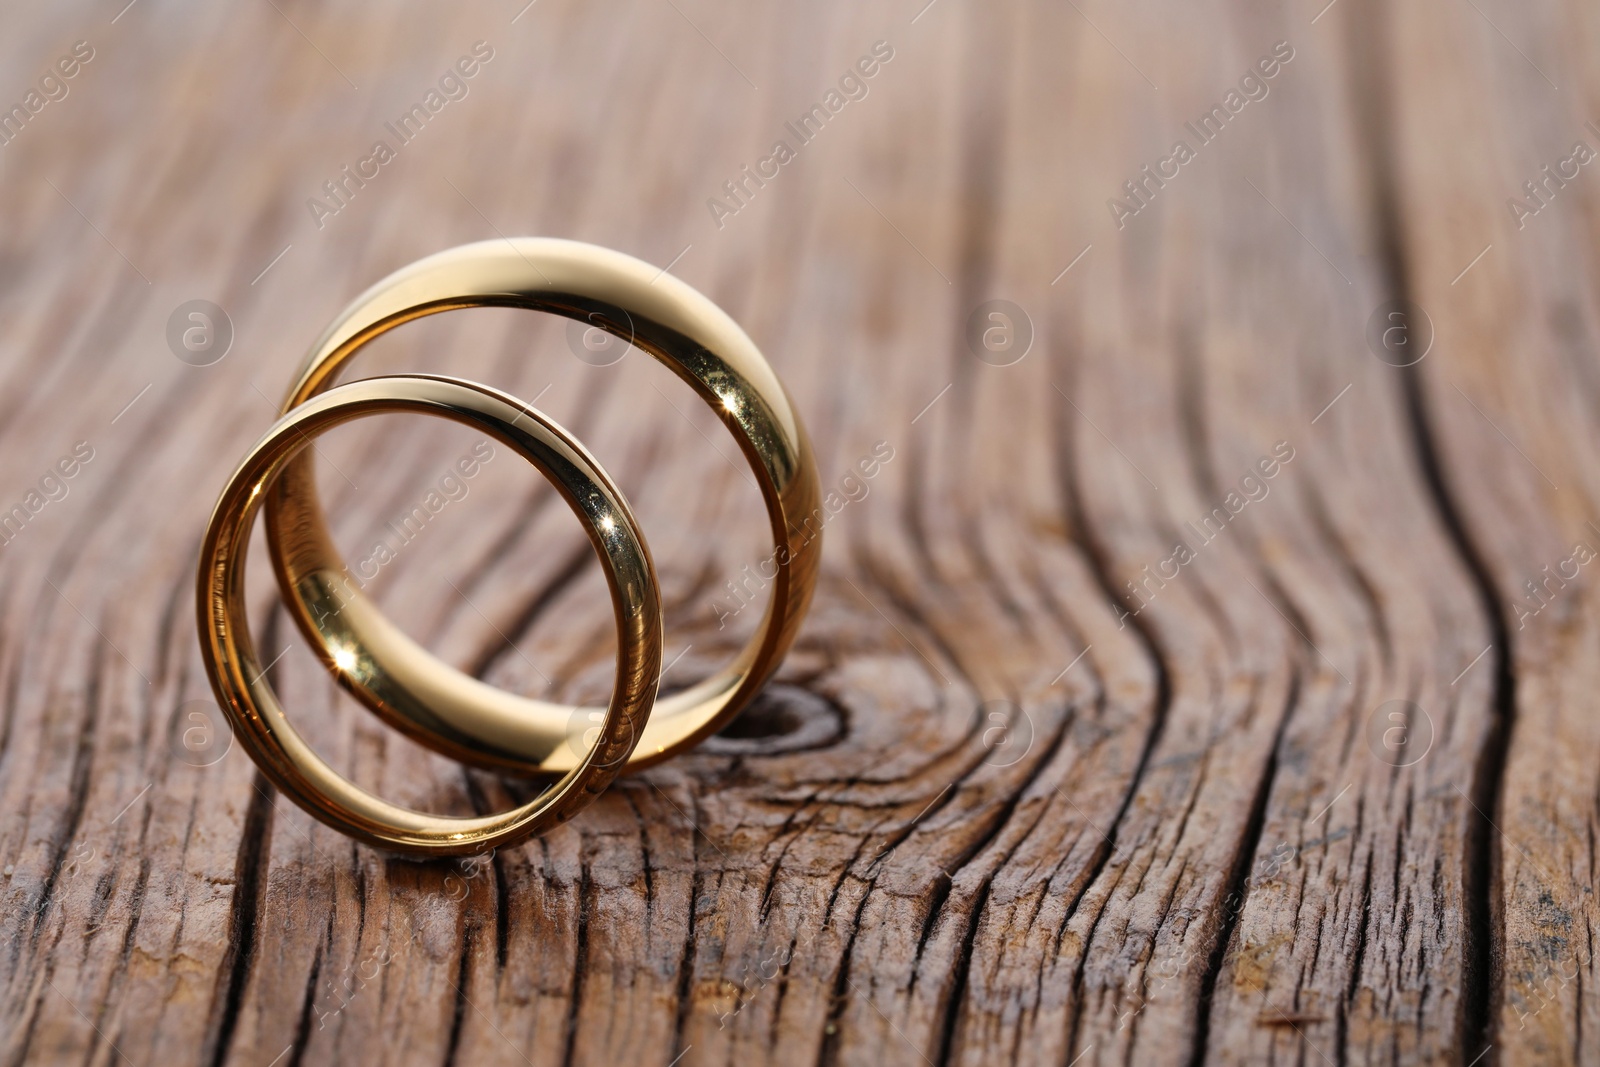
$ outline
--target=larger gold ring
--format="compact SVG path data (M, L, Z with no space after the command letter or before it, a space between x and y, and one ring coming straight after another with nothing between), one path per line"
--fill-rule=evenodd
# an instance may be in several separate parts
M622 253L568 240L521 238L466 245L425 258L385 278L355 300L316 343L283 404L287 413L332 386L345 364L370 340L408 321L441 311L483 306L518 307L553 312L598 326L650 353L695 388L733 432L758 477L775 541L771 599L758 631L731 664L711 678L657 702L628 768L644 767L712 733L745 706L775 670L794 639L813 591L820 557L819 486L812 450L797 413L770 366L744 331L707 297L669 274ZM310 454L288 460L265 508L270 551L291 615L332 670L337 650L359 649L373 670L357 674L335 672L347 690L386 721L423 744L463 762L514 771L567 769L545 743L581 710L503 692L442 663L384 618L346 577L346 568L328 533L316 493Z
M197 592L202 654L217 696L243 746L275 785L318 819L366 843L408 852L432 854L471 853L508 845L577 813L619 774L647 723L661 668L661 615L655 575L643 538L624 499L595 461L563 429L510 396L474 383L420 376L376 378L351 383L307 401L279 420L239 465L219 499L202 543ZM592 747L574 745L562 723L521 724L516 740L528 757L526 770L566 771L561 779L527 803L499 814L474 817L437 816L392 805L343 777L316 754L289 723L270 686L249 630L244 597L245 562L253 519L275 482L319 433L353 419L391 410L440 416L477 427L523 455L548 477L584 523L606 571L619 632L617 668L611 699ZM330 651L330 669L342 680L391 697L384 671L359 645L337 645ZM369 602L346 603L341 613L351 622L373 610ZM425 689L405 694L420 701L409 709L421 716L431 696Z

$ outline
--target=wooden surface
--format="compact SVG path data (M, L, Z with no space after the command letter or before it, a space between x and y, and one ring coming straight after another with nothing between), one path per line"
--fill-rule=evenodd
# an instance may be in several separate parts
M0 507L28 515L0 556L0 1062L119 1064L523 1063L702 1064L1600 1063L1595 835L1600 780L1600 363L1600 164L1563 163L1600 138L1600 9L1586 0L1295 1L716 4L701 0L369 5L10 4L0 17L0 104L18 103L81 40L93 51L0 149ZM667 266L738 318L772 360L807 418L827 486L840 492L813 612L777 682L724 737L617 786L571 825L479 865L407 863L349 843L286 803L210 725L191 608L194 553L212 502L326 320L377 277L444 246L513 233L579 237ZM727 584L765 556L760 508L732 442L682 385L636 352L609 368L575 359L562 323L485 311L410 324L361 359L360 372L449 371L516 391L570 426L623 484L652 543L668 608L668 687L696 681L737 648L757 609L730 614ZM605 694L613 648L609 604L579 527L538 477L503 453L373 580L382 605L430 647L497 684L566 700ZM284 617L258 557L251 597L275 687L316 747L357 780L431 811L487 810L527 789L425 755L338 694ZM444 424L386 417L322 440L321 482L344 550L359 560L473 442ZM481 40L492 53L342 206L323 192ZM232 348L209 367L174 358L168 319L196 298L226 310ZM998 298L1021 308L1033 340L1020 362L974 355L973 315ZM891 54L808 144L787 129L880 42ZM796 152L733 213L722 187L781 140ZM1369 327L1398 298L1421 362L1402 368ZM1178 170L1137 203L1122 190L1147 165ZM893 453L869 481L846 478L876 447ZM1229 120L1209 142L1189 129L1216 105Z

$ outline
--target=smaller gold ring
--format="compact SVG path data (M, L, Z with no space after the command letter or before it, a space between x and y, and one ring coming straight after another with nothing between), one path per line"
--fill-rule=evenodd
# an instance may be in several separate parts
M393 850L430 855L466 854L508 845L575 815L607 786L623 768L646 727L661 670L662 626L657 581L646 544L625 499L592 457L559 425L508 395L476 383L430 376L393 376L361 380L320 393L278 420L237 468L220 497L202 543L197 590L202 656L217 697L245 749L279 789L320 821L364 842ZM382 411L422 413L461 422L489 434L523 456L548 477L582 521L602 563L612 595L619 639L614 689L594 743L575 761L568 732L548 729L534 746L523 732L519 742L535 750L531 770L566 770L562 777L530 801L506 812L474 817L437 816L394 805L344 778L306 744L288 721L267 680L248 625L244 592L245 562L253 523L279 475L322 431ZM350 648L335 672L344 686L383 692L387 683L380 666L364 649Z

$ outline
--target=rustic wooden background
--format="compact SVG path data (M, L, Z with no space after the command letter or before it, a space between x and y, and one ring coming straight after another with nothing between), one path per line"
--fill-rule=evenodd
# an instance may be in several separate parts
M1589 0L1266 0L716 4L710 0L499 0L452 4L98 2L7 6L0 19L0 106L12 107L80 41L93 52L0 150L0 509L37 508L0 555L0 1062L117 1064L502 1063L710 1064L1599 1063L1595 806L1600 793L1600 361L1600 169L1575 158L1600 147L1600 8ZM199 534L224 477L267 424L302 352L340 306L386 272L446 246L513 233L585 238L666 266L729 309L768 353L807 417L827 485L854 497L829 524L823 580L799 644L767 696L722 738L617 786L573 824L481 865L411 863L352 845L280 799L216 726L194 639L191 583ZM637 352L608 367L576 359L562 324L524 313L444 315L387 337L360 370L458 372L538 399L620 477L652 542L669 607L667 685L691 683L736 649L756 610L726 616L726 583L765 555L760 508L731 441L683 386ZM578 525L532 472L503 454L374 580L383 604L432 647L499 684L570 699L608 689L609 605ZM462 771L401 740L336 692L278 608L269 573L255 567L256 627L284 701L330 759L398 800L447 812L501 805L524 786ZM446 425L385 417L325 438L320 471L342 544L358 560L473 441ZM893 56L776 177L719 225L707 204L881 40ZM493 58L334 215L307 207L324 190L480 40ZM224 309L232 341L220 362L175 359L168 323L192 299ZM1210 144L1187 130L1282 41L1293 56ZM1010 300L1031 346L982 361L966 338L987 300ZM1120 229L1107 202L1182 139L1196 152ZM1398 298L1417 364L1401 368L1369 327ZM1231 500L1238 512L1209 543L1188 526ZM877 445L894 455L869 482L844 479ZM45 477L82 442L72 479Z

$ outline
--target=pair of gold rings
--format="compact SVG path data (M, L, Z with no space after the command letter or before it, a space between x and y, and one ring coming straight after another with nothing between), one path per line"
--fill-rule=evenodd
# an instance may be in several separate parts
M802 527L820 503L813 453L797 412L769 364L743 330L708 298L676 278L625 254L569 240L524 238L468 244L421 260L387 277L355 300L313 346L283 405L282 415L233 473L212 515L202 546L197 586L200 645L214 692L244 748L273 783L313 816L361 841L397 851L443 855L479 852L509 844L574 816L621 772L653 764L716 731L747 705L781 663L806 612L818 572L820 541ZM549 479L584 525L606 573L619 636L615 683L605 709L565 707L498 690L440 661L388 621L351 581L326 528L307 450L316 436L335 426L381 412L418 412L473 426L521 454ZM335 386L340 372L367 342L406 322L441 311L484 306L528 308L567 316L608 331L660 360L709 403L732 432L755 471L771 523L777 571L761 626L731 664L701 683L657 701L663 643L660 597L648 546L624 497L597 461L563 427L514 397L478 383L440 376L383 376ZM246 619L244 577L250 530L263 507L273 566L291 615L337 682L380 718L422 744L469 765L521 774L560 776L533 799L506 812L472 817L438 816L394 805L342 776L310 748L290 723L267 680ZM575 720L600 722L592 746L573 746L569 726Z

